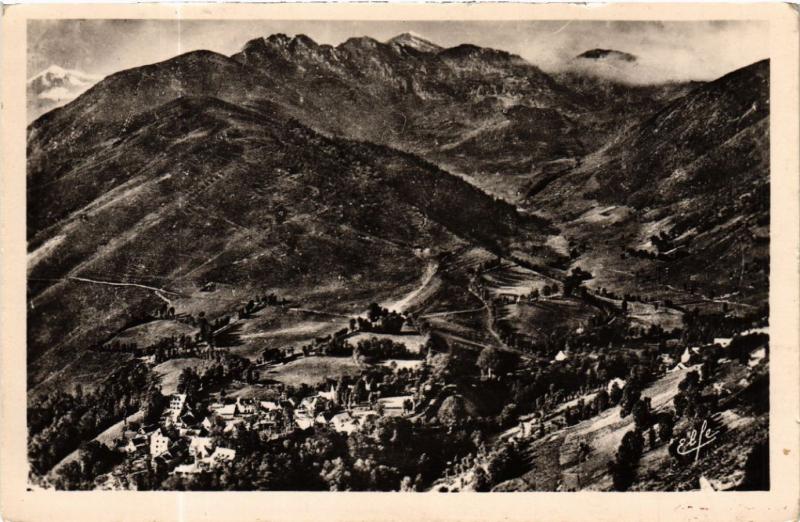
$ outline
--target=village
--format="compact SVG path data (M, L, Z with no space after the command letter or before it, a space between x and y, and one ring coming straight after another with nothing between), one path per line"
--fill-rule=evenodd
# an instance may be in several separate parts
M122 432L114 441L114 450L124 454L123 462L95 479L96 488L117 490L153 487L154 476L162 481L171 476L192 481L236 464L239 457L234 440L253 432L260 440L278 442L299 432L326 430L347 436L361 430L368 431L383 417L405 418L414 423L425 422L448 423L445 412L455 404L464 411L463 384L448 383L446 379L429 376L445 354L437 353L430 342L414 354L403 345L377 341L382 332L419 334L414 318L373 305L365 317L351 318L350 329L345 328L301 346L267 350L254 364L247 364L221 381L210 381L188 369L180 376L176 392L168 396L158 419L150 423L125 419ZM617 376L590 380L571 390L567 389L538 398L534 411L513 411L509 420L505 409L494 425L500 432L486 440L502 444L539 440L615 404L625 403L629 395L627 369ZM297 360L311 357L351 357L364 367L359 377L328 378L314 388L306 386L298 389L277 382L261 383L258 376ZM652 360L649 381L671 373L703 372L704 362L715 356L720 364L727 361L723 354L733 337L721 337L689 347L672 338L663 343L664 351ZM269 297L249 302L235 320L224 319L208 329L202 321L194 343L186 343L172 355L187 351L237 361L226 349L213 348L214 337L261 308L275 298ZM478 381L489 389L510 384L522 374L530 373L531 360L521 360L516 370L499 360L509 353L484 351L475 363L480 370ZM545 363L554 371L577 364L603 365L596 354L572 350L568 341ZM469 489L476 464L446 469L444 482L451 485L457 476L460 487ZM268 400L226 394L226 388L239 383L264 390L272 398ZM373 366L381 360L398 355L415 364L408 366ZM749 356L751 367L766 356L764 346ZM767 333L766 327L739 331L738 337ZM152 353L140 357L151 365L164 354ZM491 303L496 307L508 303L511 297L500 296Z

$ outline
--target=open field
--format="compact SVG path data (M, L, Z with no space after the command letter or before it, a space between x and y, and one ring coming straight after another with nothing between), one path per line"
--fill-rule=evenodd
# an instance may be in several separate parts
M272 367L265 371L261 371L260 378L278 381L288 385L297 386L304 384L312 386L322 382L329 378L336 379L344 375L357 376L360 372L360 368L351 357L319 357L314 356L301 358L283 365Z
M175 358L166 361L154 367L153 371L160 379L162 393L167 395L176 393L178 380L181 372L186 368L192 368L198 371L209 363L208 361L197 358Z
M505 265L485 272L480 276L483 283L489 290L491 297L497 297L502 294L522 296L528 294L537 288L540 293L544 286L553 284L556 280L528 269L515 265Z
M600 309L595 308L576 298L553 297L540 299L530 303L521 303L513 305L506 305L501 308L499 319L509 322L516 331L536 339L546 334L551 329L559 327L566 328L573 331L578 328L585 325L593 315L601 313ZM541 331L542 325L546 325L545 329Z
M142 348L155 343L165 337L185 335L193 335L198 329L181 322L172 320L155 320L125 330L113 338L111 342L118 341L121 343L136 343L138 347Z

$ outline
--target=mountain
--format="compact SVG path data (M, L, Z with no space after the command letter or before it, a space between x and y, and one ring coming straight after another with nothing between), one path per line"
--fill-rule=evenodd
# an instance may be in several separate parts
M386 42L392 44L424 53L437 53L443 49L442 47L427 40L418 34L411 32L406 32L394 37Z
M578 55L575 59L580 59L601 61L610 61L633 62L637 61L637 57L635 55L622 51L596 48L594 49L588 50Z
M757 307L765 304L769 270L769 61L761 61L702 85L672 100L661 110L620 133L614 140L585 158L578 167L554 177L547 186L532 194L528 204L553 216L561 216L565 233L576 244L586 245L572 263L584 266L617 267L630 275L627 281L596 280L593 284L658 289L662 294L694 288L709 296L732 295Z
M659 66L646 56L642 57L623 51L612 49L595 48L586 51L574 57L563 65L562 72L572 73L585 77L596 78L636 86L649 86L665 83L663 79L666 75Z
M283 107L267 100L267 79L226 57L201 52L107 77L71 104L42 116L29 128L28 199L38 204L28 206L29 274L29 369L32 388L55 375L75 375L65 367L101 370L108 357L86 349L104 341L172 298L195 299L209 314L225 312L226 300L213 304L196 295L208 280L244 294L256 288L275 289L303 303L359 303L418 279L429 257L466 243L504 250L519 241L544 241L541 221L519 215L513 206L490 197L468 183L416 157L383 146L323 136L290 117Z
M366 37L352 38L336 46L320 45L305 35L254 38L231 57L203 50L107 76L70 103L40 116L28 128L28 215L30 319L28 323L30 383L35 386L78 367L102 370L101 357L86 348L104 341L152 310L177 297L212 315L224 313L225 300L209 301L198 290L211 280L239 295L254 288L275 289L298 300L330 306L358 306L418 279L431 258L470 245L558 270L578 265L596 275L590 284L629 291L640 286L677 300L695 286L718 295L731 291L747 292L753 307L763 299L755 290L764 279L767 172L767 64L757 64L710 83L633 86L574 72L551 76L513 54L466 44L444 50L414 35L401 35L385 43Z
M54 108L67 103L75 98L85 91L101 78L75 70L68 70L56 65L52 65L27 81L27 96L28 122L32 121L40 115Z

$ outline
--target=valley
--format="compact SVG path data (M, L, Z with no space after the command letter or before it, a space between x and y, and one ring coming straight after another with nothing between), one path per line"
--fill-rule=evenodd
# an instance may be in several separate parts
M64 106L43 114L28 126L28 401L30 482L59 489L522 491L738 489L763 489L763 451L768 442L769 324L769 61L758 62L712 81L633 85L575 71L551 75L510 52L465 44L447 49L408 33L382 42L364 36L334 46L318 44L307 36L278 34L251 40L233 56L198 50L110 75ZM681 435L709 418L721 434L717 449L688 465L676 448ZM605 57L610 50L584 52L583 60Z

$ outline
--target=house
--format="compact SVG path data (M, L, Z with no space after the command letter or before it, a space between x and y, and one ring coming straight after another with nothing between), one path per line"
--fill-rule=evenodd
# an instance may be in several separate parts
M240 415L250 415L256 413L256 404L255 400L251 399L247 399L237 398L236 405L235 403L237 413Z
M311 416L315 415L318 412L327 409L329 401L323 397L316 395L314 396L307 397L302 400L298 410L304 410Z
M235 403L225 405L216 410L216 414L224 420L230 420L239 415L238 405Z
M195 463L190 464L183 464L176 466L172 473L176 475L183 476L188 476L198 474L204 471Z
M692 351L687 347L683 353L680 358L680 363L685 365L685 364L689 363L692 355Z
M330 419L329 423L332 428L338 432L341 432L349 434L357 430L360 424L358 419L354 418L349 412L343 412L335 415Z
M143 424L139 429L137 433L141 435L148 436L153 432L159 429L159 428L158 424L153 423L151 424Z
M570 353L567 351L560 350L556 355L554 359L556 361L560 362L566 360L570 358Z
M204 460L210 465L215 467L227 462L231 462L235 460L236 452L234 449L226 448L216 448L214 452L208 457Z
M201 424L201 425L206 431L210 432L215 425L214 421L213 420L210 416L206 416L208 417L205 417Z
M731 338L714 338L713 343L713 344L721 346L723 348L727 348L730 344L732 340Z
M171 443L171 439L164 434L162 430L159 429L150 436L150 452L151 458L155 458L167 452Z
M688 368L684 363L680 362L676 365L676 366L669 370L667 370L667 373L670 373L678 371L685 370Z
M191 437L189 445L189 453L197 460L201 460L211 456L213 444L211 437Z
M129 438L127 444L123 447L124 451L130 455L140 454L144 453L147 449L148 442L147 441L147 437L142 435L137 435L130 439Z
M238 426L244 424L244 419L240 418L230 419L225 421L225 427L223 428L223 432L226 433L232 432Z
M667 354L662 354L658 357L660 358L662 364L669 366L673 365L676 361L675 360L671 355Z
M178 429L179 435L183 437L185 436L189 436L199 431L197 428L197 420L193 412L187 410L180 418L176 424Z
M269 412L280 409L280 407L277 402L271 401L260 401L260 408L265 411Z
M295 415L294 420L298 427L304 430L313 426L314 424L314 418L312 417L304 411L298 411Z
M336 402L337 396L335 384L331 383L330 387L328 391L319 392L319 397L321 397L328 401L332 402Z
M169 415L173 422L177 421L184 410L186 403L187 394L173 394L170 399L168 411Z
M612 378L608 383L607 388L607 392L610 393L614 386L615 383L619 389L622 390L627 385L626 381L620 378Z
M758 365L760 361L762 361L766 356L766 348L762 346L756 350L751 353L750 358L748 362L748 366L752 368Z

